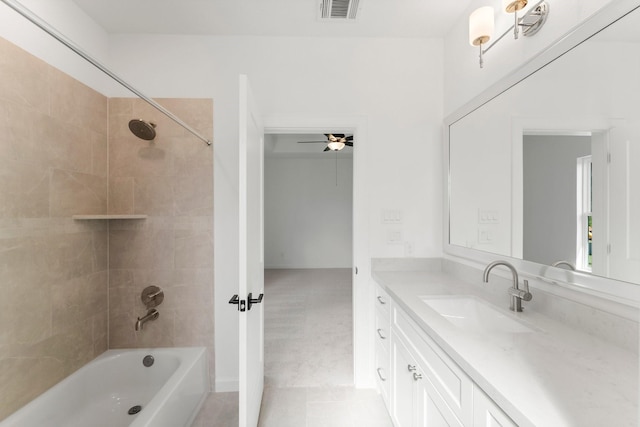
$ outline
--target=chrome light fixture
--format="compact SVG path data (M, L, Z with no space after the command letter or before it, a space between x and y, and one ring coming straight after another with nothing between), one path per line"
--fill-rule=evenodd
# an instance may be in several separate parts
M481 69L483 66L483 55L504 37L507 33L513 29L514 35L514 39L519 39L520 27L522 27L522 33L526 38L534 35L539 31L546 21L549 11L549 5L545 0L541 0L533 6L520 18L518 18L518 11L522 10L528 4L528 0L502 0L502 4L505 12L514 14L514 24L492 43L483 50L483 46L491 39L494 26L494 15L493 8L489 6L482 7L474 11L469 18L469 40L472 46L479 46L480 52L479 64Z
M494 13L493 8L489 6L485 6L477 9L470 15L469 22L469 41L472 46L479 46L479 62L481 69L483 66L483 46L491 39L494 28Z

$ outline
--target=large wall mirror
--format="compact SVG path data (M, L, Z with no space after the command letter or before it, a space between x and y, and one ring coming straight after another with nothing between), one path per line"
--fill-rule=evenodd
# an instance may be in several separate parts
M577 275L593 275L640 285L640 10L636 1L619 19L559 57L480 106L449 121L449 246L520 260L545 269L575 269Z

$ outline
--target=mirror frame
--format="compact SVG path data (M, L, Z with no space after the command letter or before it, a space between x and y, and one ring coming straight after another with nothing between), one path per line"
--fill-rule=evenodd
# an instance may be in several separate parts
M579 45L636 9L640 7L640 0L614 0L570 31L544 50L485 90L466 104L445 118L443 132L444 144L443 157L444 164L443 237L445 258L463 263L482 269L487 264L498 259L508 259L518 270L522 277L533 279L533 286L573 300L592 303L597 296L605 307L609 302L624 304L632 310L620 314L618 304L610 308L623 316L637 320L636 308L640 306L640 281L636 284L584 273L567 270L451 244L450 239L450 194L451 188L450 163L450 127L463 118Z

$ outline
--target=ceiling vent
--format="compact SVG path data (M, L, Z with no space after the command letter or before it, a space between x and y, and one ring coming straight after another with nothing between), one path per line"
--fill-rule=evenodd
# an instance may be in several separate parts
M321 19L337 20L346 19L355 20L358 10L359 0L322 0L321 5Z

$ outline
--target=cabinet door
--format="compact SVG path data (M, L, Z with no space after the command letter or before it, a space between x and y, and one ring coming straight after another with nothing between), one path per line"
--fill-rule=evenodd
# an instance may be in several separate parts
M424 378L418 381L417 391L418 397L417 413L418 419L417 426L424 427L463 427L463 425L455 415L436 390L431 382L428 379Z
M376 378L380 392L383 398L383 400L387 408L391 408L389 399L390 387L390 374L389 351L377 342L376 347L375 360Z
M512 421L477 385L474 390L474 427L517 427L517 424Z
M416 382L413 376L417 368L414 359L400 339L392 334L391 339L391 356L392 354L391 367L392 371L391 378L391 415L395 427L409 427L414 426L415 410L416 409L415 394Z

